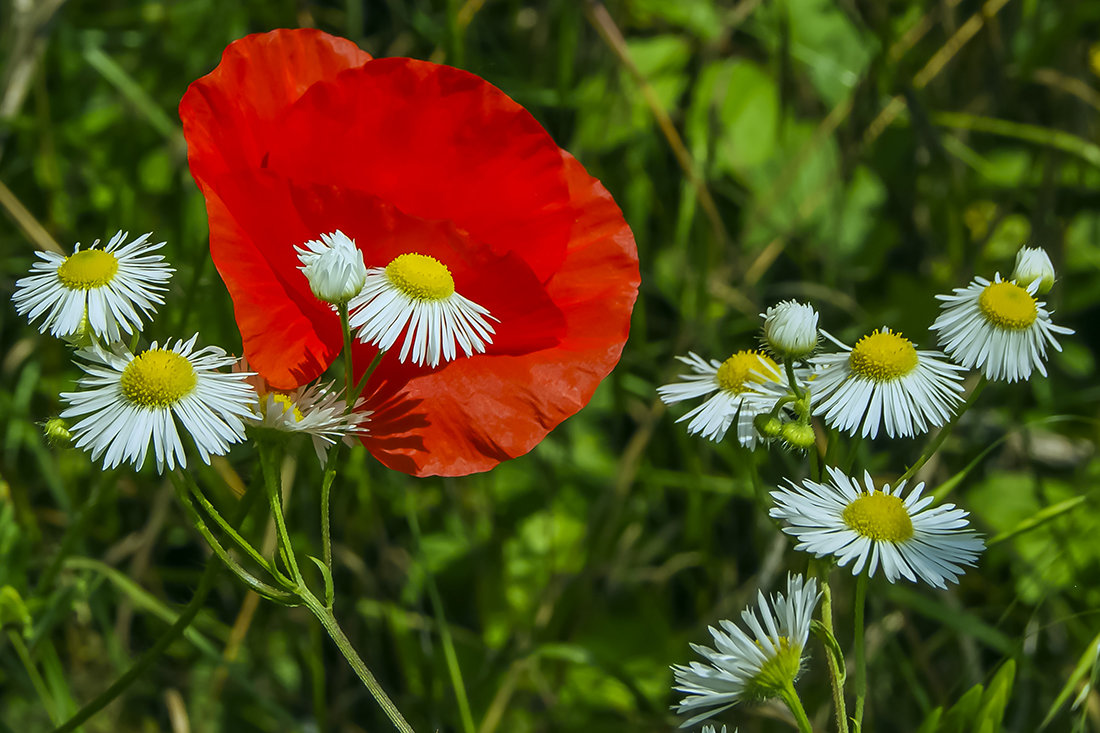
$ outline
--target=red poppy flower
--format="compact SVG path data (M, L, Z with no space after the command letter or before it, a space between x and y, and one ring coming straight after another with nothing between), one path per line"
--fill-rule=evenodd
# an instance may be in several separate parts
M191 84L180 105L191 170L207 202L212 257L231 295L248 362L273 386L288 390L314 379L329 366L343 346L338 318L330 306L317 300L300 270L294 247L339 230L356 243L367 267L384 267L401 254L416 253L437 259L451 271L455 290L491 312L495 333L483 352L432 365L399 360L396 348L385 355L365 391L372 414L365 446L386 466L415 475L461 475L485 470L528 451L554 427L581 408L620 358L640 280L634 238L612 198L521 106L484 80L458 69L405 58L373 59L346 40L305 28L248 36L228 46L217 69ZM358 370L371 363L376 347L357 343L352 352Z

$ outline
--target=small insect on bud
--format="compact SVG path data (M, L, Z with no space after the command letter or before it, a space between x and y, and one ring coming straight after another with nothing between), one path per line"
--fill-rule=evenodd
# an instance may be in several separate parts
M43 432L50 445L57 447L69 447L72 442L72 436L68 428L68 423L63 419L59 417L53 417L40 424L43 429Z

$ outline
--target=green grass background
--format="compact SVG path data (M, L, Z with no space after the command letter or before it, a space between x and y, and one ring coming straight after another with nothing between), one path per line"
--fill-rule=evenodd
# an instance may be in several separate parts
M766 487L807 475L804 460L778 450L753 453L688 437L653 392L678 372L672 356L692 350L717 359L754 344L762 308L790 296L816 303L824 327L845 340L886 324L931 349L934 294L1010 268L1018 246L1046 246L1061 278L1049 300L1058 322L1078 329L1050 361L1050 378L990 386L922 475L934 484L971 468L952 493L980 531L998 540L950 591L874 580L868 595L870 691L867 731L910 731L966 693L991 730L1036 731L1100 730L1100 697L1093 691L1073 713L1068 705L1088 680L1100 630L1100 521L1095 318L1100 316L1099 6L1088 2L917 0L614 0L603 6L574 0L102 1L6 0L0 7L0 286L5 301L38 247L107 238L118 228L155 233L178 272L149 340L201 331L203 342L240 350L228 297L209 259L204 204L188 172L176 105L189 82L215 67L226 44L249 32L309 24L352 39L376 56L405 55L457 65L483 76L529 109L617 198L638 239L643 282L623 360L586 409L557 429L531 454L472 478L418 480L384 470L361 449L353 453L334 490L337 617L417 731L464 731L426 581L438 584L478 733L669 731L676 727L669 665L693 659L688 643L707 641L706 625L737 616L759 587L770 591L808 564L764 514L750 478L755 468ZM46 446L36 422L56 414L77 373L66 347L28 326L8 305L0 314L0 733L44 731L94 696L161 633L196 585L207 551L174 502L171 487L153 472L102 471L82 453ZM387 722L307 612L260 603L226 574L192 631L85 731L386 731ZM294 490L287 510L297 543L318 553L318 467L307 444L283 464ZM919 454L923 440L879 440L860 450L856 464L890 480ZM800 690L817 727L831 730L823 648L813 641ZM779 707L738 706L721 719L748 732L790 730ZM213 487L219 474L252 482L257 465L247 446L196 474ZM851 645L851 577L834 575L839 642ZM960 708L927 730L979 731L974 715ZM257 511L246 526L259 537L266 517ZM211 489L217 505L235 502L228 490ZM409 525L411 509L424 534L417 544Z

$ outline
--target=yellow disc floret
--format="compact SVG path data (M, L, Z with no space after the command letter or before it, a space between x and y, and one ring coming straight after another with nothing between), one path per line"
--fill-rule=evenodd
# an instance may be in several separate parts
M187 395L195 388L197 381L195 371L189 360L173 351L161 349L145 351L133 359L124 370L120 379L122 393L125 399L132 404L147 408L162 408L171 406Z
M983 289L978 299L978 304L982 313L991 324L1007 330L1024 330L1031 326L1037 318L1037 307L1035 298L1029 294L1027 290L1013 282L1002 281L989 284Z
M98 249L90 249L77 252L70 256L58 267L57 274L59 280L63 286L70 290L87 290L101 287L112 281L118 269L118 261L112 253Z
M277 404L282 406L283 414L292 411L295 422L300 422L304 416L296 404L288 395L281 393L271 393L272 400Z
M913 526L909 515L902 501L898 496L886 494L882 491L862 494L848 505L842 513L843 520L847 526L859 534L876 541L903 542L913 537Z
M448 268L433 257L414 253L406 253L395 258L385 269L386 276L395 287L410 298L423 301L444 300L453 294L455 290L454 281Z
M905 376L918 365L918 355L912 343L899 334L885 330L877 330L860 339L853 348L849 356L849 366L855 374L876 382L886 382Z
M767 381L771 381L773 376L778 374L778 368L774 361L757 351L742 350L734 354L722 363L717 372L716 380L721 389L737 394L752 390L754 384L761 384Z

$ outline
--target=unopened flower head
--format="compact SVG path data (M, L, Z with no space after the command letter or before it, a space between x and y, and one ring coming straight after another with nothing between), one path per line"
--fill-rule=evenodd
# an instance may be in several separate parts
M800 359L808 357L816 348L818 340L818 313L812 306L789 299L769 308L760 316L764 318L763 335L765 343L772 352L781 358Z
M993 282L978 276L967 288L956 288L952 295L936 295L941 302L942 312L931 328L938 332L939 341L949 356L964 367L979 369L991 380L1026 381L1036 369L1045 377L1046 345L1062 350L1054 336L1072 334L1074 330L1053 324L1044 303L1035 298L1040 280L1036 279L1027 284L1004 280L997 273Z
M442 361L451 361L457 357L459 348L468 356L485 351L495 332L489 320L496 320L487 309L456 292L454 280L448 267L435 258L417 253L405 253L395 258L385 268L369 268L362 293L349 304L352 310L350 322L362 342L372 344L385 351L392 347L403 331L405 335L399 358L402 363L409 357L417 365L437 366Z
M340 439L350 446L356 438L368 433L367 425L371 411L360 409L366 400L359 398L351 411L347 411L343 393L333 389L333 383L306 385L291 391L273 390L259 374L250 374L246 380L257 393L256 415L245 421L254 426L289 433L302 433L310 436L316 454L323 467L327 460L327 449ZM242 360L233 370L248 373L247 361Z
M141 469L152 441L158 469L186 467L186 457L177 424L189 433L202 460L209 464L209 456L225 454L231 444L244 439L244 419L251 417L256 395L242 373L233 374L217 371L237 361L219 348L212 346L194 350L197 334L190 339L160 346L156 342L135 356L119 347L113 352L95 346L78 352L85 375L79 381L80 391L60 394L69 407L60 414L62 418L80 418L70 429L77 447L91 452L93 461L103 456L103 468L112 468L126 461Z
M830 482L820 483L808 480L771 492L776 503L769 515L788 523L784 531L798 539L796 549L812 553L818 557L834 555L841 567L852 563L853 576L866 569L870 578L880 567L889 582L902 577L914 582L919 579L939 588L946 587L945 581L956 582L963 566L973 566L984 545L982 539L966 525L968 513L950 504L929 508L934 499L921 496L925 484L918 484L903 499L904 481L891 490L889 484L877 489L869 473L865 473L863 485L834 467L828 467Z
M353 241L340 231L322 235L320 240L308 240L303 247L294 247L302 264L299 268L307 278L312 292L318 299L334 305L345 305L362 290L367 273L362 254Z
M1055 272L1052 262L1044 249L1037 247L1022 247L1017 254L1012 279L1019 285L1026 287L1037 280L1040 281L1035 292L1040 295L1045 294L1051 290L1055 281Z
M41 261L32 264L32 274L17 281L12 299L18 313L27 316L31 323L42 317L39 330L60 338L77 336L89 329L97 337L108 342L120 341L123 332L130 335L141 328L143 319L148 319L164 301L160 295L174 271L157 251L165 242L149 243L149 232L128 243L124 242L128 233L120 231L102 248L98 240L84 250L78 242L72 255L66 256L51 252L36 252Z
M955 405L961 401L961 368L946 361L940 352L919 350L901 334L884 327L864 336L852 348L832 339L844 351L816 356L812 361L817 370L812 381L815 414L823 415L827 424L852 435L858 433L875 438L881 425L890 437L918 435L949 420Z
M809 634L813 611L819 598L816 578L805 581L801 575L788 575L787 592L774 594L770 602L759 591L757 609L748 608L742 612L742 621L750 634L729 620L719 621L721 629L709 628L716 648L692 644L692 648L707 661L673 666L675 681L674 689L687 695L679 702L677 713L693 715L681 727L693 725L725 710L741 701L757 701L776 697L793 684L801 670L803 653Z
M682 416L677 422L689 420L688 431L714 441L720 441L733 423L737 423L736 433L739 443L750 448L754 447L758 438L753 422L757 416L769 412L783 393L782 374L774 361L760 352L742 350L722 362L715 360L706 361L693 352L675 358L691 367L691 373L677 375L683 381L659 387L657 391L663 402L669 404L714 394L697 407Z

